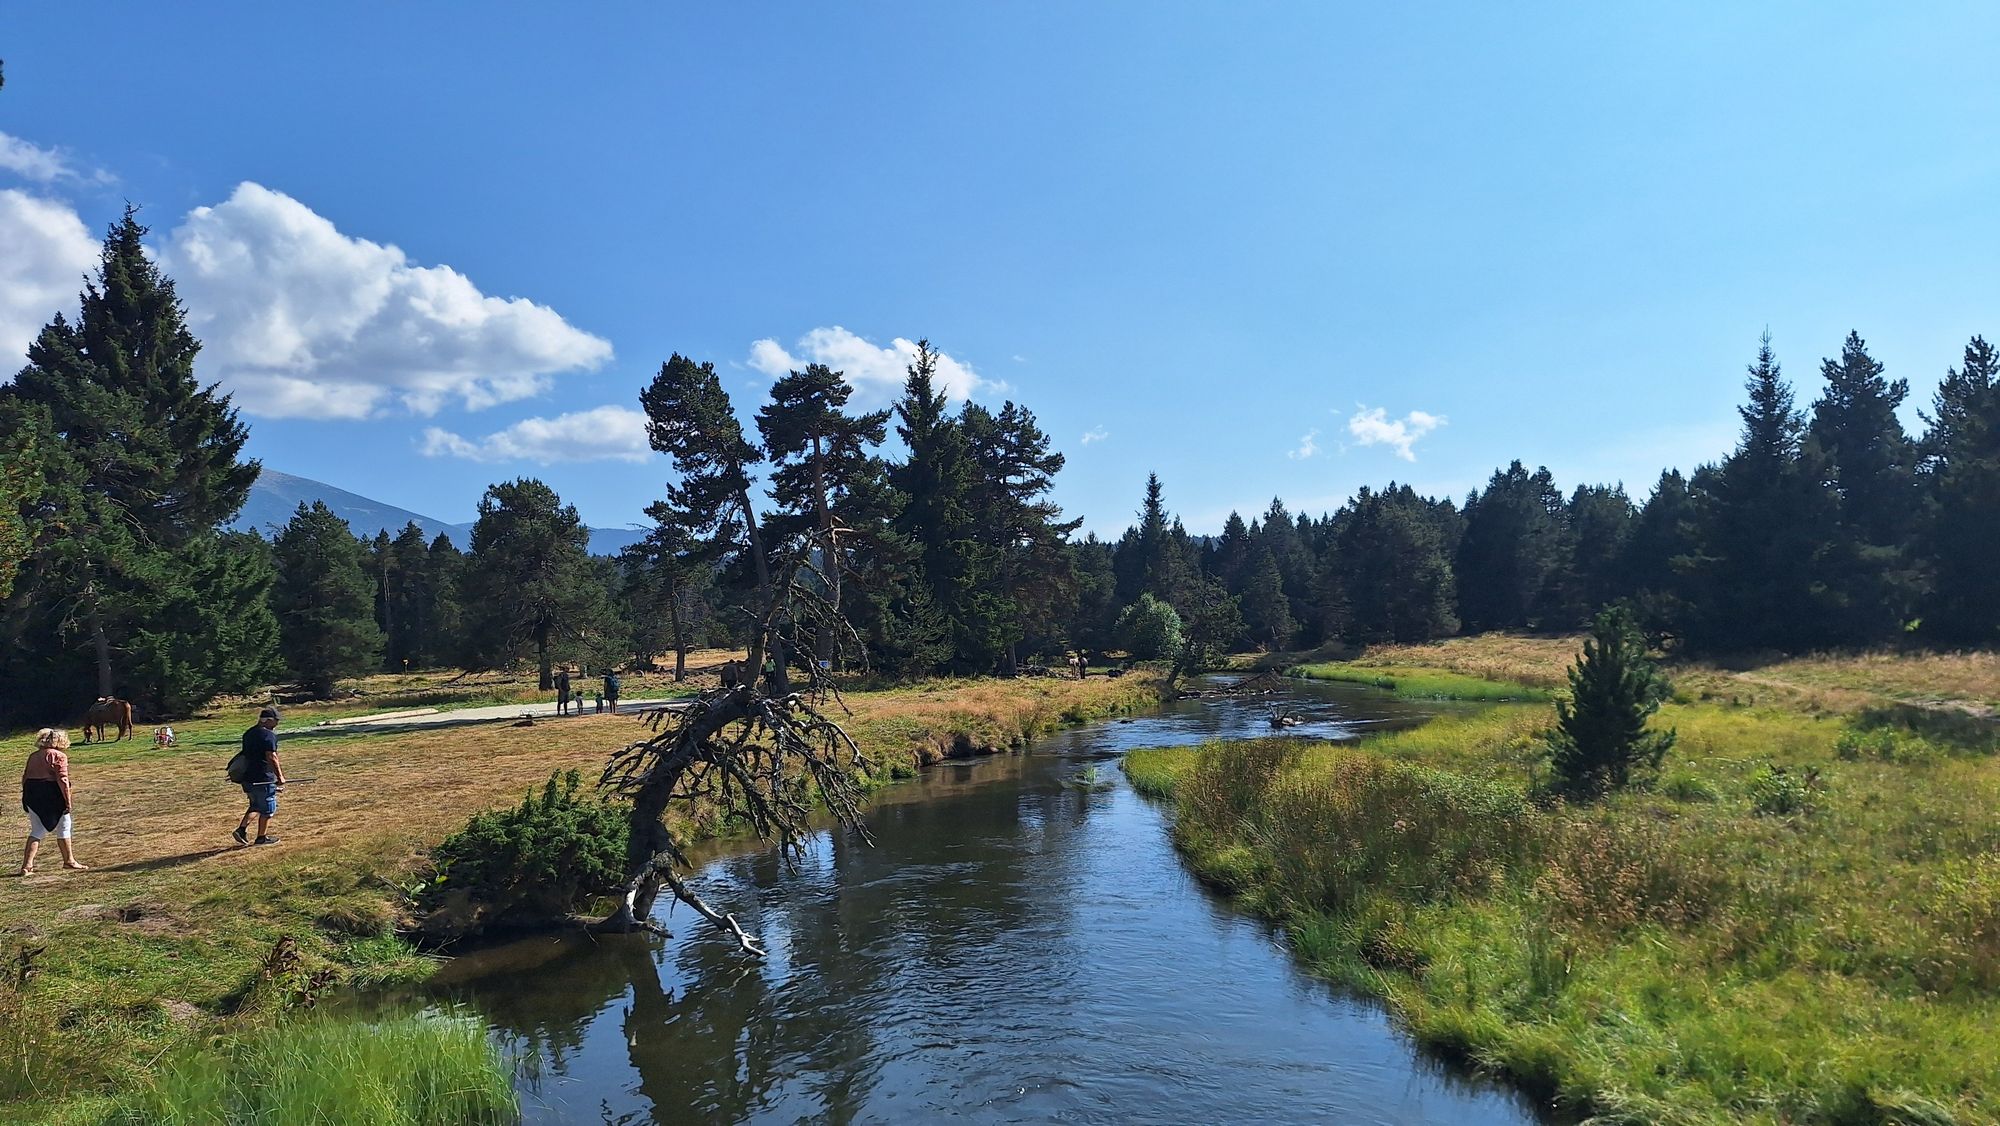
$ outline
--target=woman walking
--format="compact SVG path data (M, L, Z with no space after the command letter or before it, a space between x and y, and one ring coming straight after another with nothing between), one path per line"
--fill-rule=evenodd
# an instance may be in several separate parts
M87 867L76 860L71 843L71 786L66 752L71 744L66 732L45 727L36 734L36 750L29 755L22 777L22 806L29 819L29 835L25 845L20 875L25 877L33 873L41 841L52 832L56 836L65 869L83 870Z

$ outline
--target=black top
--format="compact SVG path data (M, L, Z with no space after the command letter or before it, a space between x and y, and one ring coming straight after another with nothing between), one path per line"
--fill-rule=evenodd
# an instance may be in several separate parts
M278 751L278 740L275 731L265 728L260 724L247 729L242 738L242 751L248 762L242 779L245 785L274 782L275 778L268 757Z

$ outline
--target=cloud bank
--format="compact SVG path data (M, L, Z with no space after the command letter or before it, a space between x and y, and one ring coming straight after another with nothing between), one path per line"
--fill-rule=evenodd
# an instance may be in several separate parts
M25 362L27 347L59 310L73 318L85 275L97 264L99 244L70 206L13 189L0 190L0 264L0 379L9 379Z
M331 222L285 194L245 181L221 204L193 209L160 247L160 258L188 309L192 328L203 341L202 375L220 380L247 412L268 417L365 418L398 403L415 414L430 415L451 401L473 410L529 397L546 390L554 373L598 368L612 356L609 342L569 325L556 311L525 299L490 297L449 266L418 266L399 248L343 234Z
M880 401L894 397L904 385L908 365L916 358L917 343L899 336L887 346L878 346L840 326L814 328L799 339L791 351L770 338L759 339L751 344L747 366L774 379L817 362L844 373L848 382L864 396ZM1005 385L980 377L970 365L941 352L937 354L936 384L950 399L965 400L981 389L996 390Z
M474 441L439 427L426 427L419 450L428 457L450 456L482 462L534 461L540 464L606 460L644 462L650 454L644 412L612 404L550 418L528 418Z
M1347 422L1347 431L1358 444L1364 446L1385 445L1391 447L1402 460L1414 462L1416 458L1413 449L1415 443L1433 430L1448 423L1444 416L1413 410L1400 419L1388 419L1385 408L1360 406Z

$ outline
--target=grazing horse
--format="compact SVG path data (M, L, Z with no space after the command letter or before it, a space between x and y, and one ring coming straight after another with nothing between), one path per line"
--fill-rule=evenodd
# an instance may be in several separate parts
M134 723L131 703L114 697L101 697L87 709L83 727L86 742L103 741L106 725L115 724L118 730L117 739L122 740L132 734Z

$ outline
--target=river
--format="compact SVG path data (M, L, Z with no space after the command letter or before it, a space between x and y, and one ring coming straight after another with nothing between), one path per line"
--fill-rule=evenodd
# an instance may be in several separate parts
M1378 1007L1302 974L1279 932L1234 910L1192 880L1173 851L1163 809L1134 793L1115 766L1123 750L1270 734L1271 698L1183 700L1147 716L1078 728L1039 741L1025 754L942 764L879 794L868 811L873 847L842 831L821 832L795 872L767 852L726 854L708 863L693 883L767 942L772 957L758 963L684 909L664 917L675 938L537 939L454 961L434 987L480 1015L515 1058L527 1124L858 1121L1520 1123L1541 1121L1525 1099L1420 1052ZM1343 739L1380 726L1418 724L1443 705L1412 703L1373 689L1300 683L1282 696L1311 720L1289 733Z

